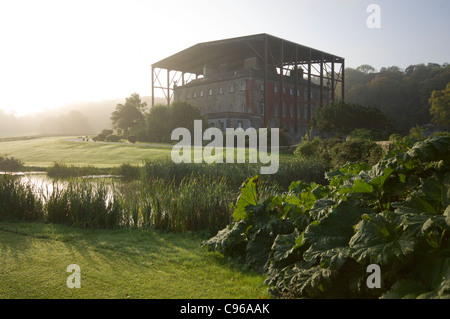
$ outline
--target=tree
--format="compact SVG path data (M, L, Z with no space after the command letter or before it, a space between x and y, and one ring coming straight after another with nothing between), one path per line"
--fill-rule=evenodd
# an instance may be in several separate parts
M206 128L206 121L197 107L183 101L176 101L169 106L163 105L156 105L150 109L150 113L146 116L146 120L148 140L154 142L171 142L171 132L176 128L180 127L187 128L193 135L193 130L194 120L200 120L204 121L203 127Z
M429 102L431 106L430 109L430 115L431 113L433 123L449 128L450 126L450 81L444 90L434 90L431 95Z
M376 69L371 66L367 64L364 64L356 68L356 70L362 72L362 73L367 74L376 72Z
M133 93L130 97L126 98L125 104L117 104L115 110L111 116L112 123L114 128L118 129L123 130L123 134L126 139L130 132L130 130L138 127L144 125L144 117L143 113L147 105L147 102L142 102L140 97L138 93Z
M311 123L312 128L322 132L330 133L338 137L342 137L357 129L366 129L379 134L383 134L385 130L389 129L390 125L388 118L384 115L382 111L374 107L368 107L354 103L347 103L340 101L317 109Z

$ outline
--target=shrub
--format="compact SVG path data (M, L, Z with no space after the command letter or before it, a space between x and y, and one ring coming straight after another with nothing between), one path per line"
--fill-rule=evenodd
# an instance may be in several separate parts
M134 144L135 143L137 142L137 137L134 135L130 135L129 137L128 135L128 140L129 142Z
M374 164L380 160L383 154L382 148L377 143L366 140L357 140L351 140L338 144L333 147L331 151L332 157L332 162L333 166L337 166L346 164L348 162L365 162L370 164Z
M121 136L115 135L109 135L106 137L106 141L109 142L119 142L121 138L119 137Z
M321 139L317 137L311 141L303 141L297 148L294 153L302 159L315 159L327 162L335 167L350 162L356 162L360 161L373 164L380 160L383 154L382 148L374 142L368 140L356 139L351 139L347 141L343 141L337 138Z
M0 155L0 170L7 171L17 171L22 169L23 167L23 163L19 160L13 157L6 157L8 156L2 157Z
M102 130L101 134L105 135L105 137L113 134L115 132L111 129L106 129Z
M375 139L371 130L365 129L359 128L361 129L356 129L350 132L347 138L356 139L371 140L371 141Z
M102 133L100 134L95 137L97 139L95 140L101 141L105 141L106 137L106 135Z

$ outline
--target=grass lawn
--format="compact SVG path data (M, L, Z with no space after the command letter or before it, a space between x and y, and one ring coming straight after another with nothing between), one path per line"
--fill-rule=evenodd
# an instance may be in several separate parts
M26 140L6 141L0 142L0 156L14 157L22 161L26 166L39 167L47 167L52 166L54 162L61 162L67 164L85 166L90 165L98 167L112 167L117 166L123 163L136 164L141 164L146 160L170 159L171 146L164 145L130 144L71 141L69 137L40 137L33 139Z
M252 299L269 297L263 277L251 272L245 272L238 266L231 264L218 254L208 252L199 246L203 239L191 234L168 234L151 230L133 229L111 230L86 230L52 224L18 222L14 223L0 222L0 299L50 299L54 298L69 299L81 298L90 299L151 298L174 299L207 298L213 299L236 298L248 298ZM70 273L66 271L69 264L78 264L81 270L81 288L68 288L66 282Z

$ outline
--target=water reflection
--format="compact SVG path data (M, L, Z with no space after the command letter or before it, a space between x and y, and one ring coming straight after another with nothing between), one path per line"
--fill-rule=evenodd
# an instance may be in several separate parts
M60 179L62 178L52 178L47 176L46 172L0 172L0 175L12 175L19 179L22 184L31 186L33 193L41 197L44 201L55 191L65 189L70 179L68 178ZM108 200L114 191L114 181L121 180L121 176L113 175L91 175L89 176L78 177L81 180L91 181L94 183L100 183L108 189Z

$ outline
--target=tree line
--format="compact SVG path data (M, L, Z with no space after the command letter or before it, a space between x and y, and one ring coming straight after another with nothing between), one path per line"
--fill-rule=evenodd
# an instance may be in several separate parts
M440 91L445 89L450 80L450 64L446 63L442 65L434 63L411 65L403 70L395 66L381 68L378 73L371 65L361 65L355 69L351 68L345 68L345 101L379 109L389 120L393 130L397 133L407 133L412 128L418 125L422 126L431 122L443 126L450 126L448 121L439 121L440 115L435 116L430 113L431 101L433 91ZM441 103L440 112L448 110L448 101L445 108Z
M112 125L123 138L130 139L130 135L142 142L152 142L167 143L171 142L171 132L178 127L184 127L192 131L193 129L194 120L202 120L206 122L205 118L201 114L198 108L188 103L181 101L174 102L169 106L158 104L152 107L147 112L147 103L142 101L138 93L134 93L126 99L124 104L117 104L115 109L111 116Z
M412 65L403 70L395 66L383 68L378 72L370 65L362 65L354 69L349 67L345 71L345 103L341 100L317 109L310 124L310 128L322 136L332 136L341 138L353 134L361 136L369 136L374 139L385 139L394 133L405 134L415 127L422 126L431 122L446 129L450 128L450 63L442 64L430 63L424 64ZM157 105L148 110L147 103L142 101L138 94L134 93L126 99L125 104L118 104L111 116L113 126L124 139L131 135L140 141L151 142L171 142L170 138L173 128L184 127L191 130L195 119L201 119L205 121L198 108L186 102L175 102L168 106L162 105Z

